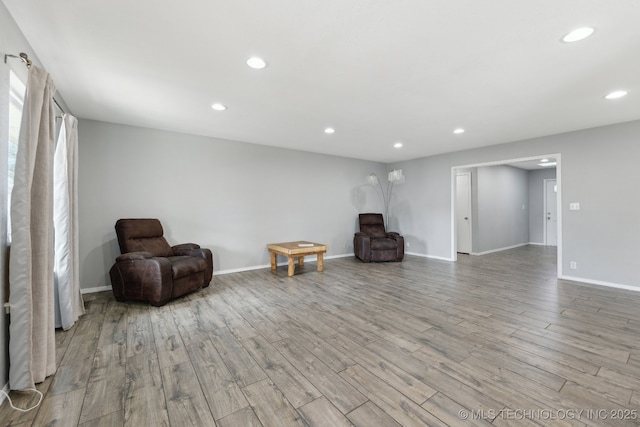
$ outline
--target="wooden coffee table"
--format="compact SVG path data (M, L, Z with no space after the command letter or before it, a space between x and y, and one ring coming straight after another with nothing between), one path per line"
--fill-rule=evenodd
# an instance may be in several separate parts
M275 271L277 266L276 259L278 254L288 258L288 276L293 276L295 271L294 259L297 258L299 267L304 265L304 256L313 255L317 255L317 271L323 271L323 256L327 249L327 245L305 241L296 241L294 242L288 242L267 244L267 247L271 255L271 270Z

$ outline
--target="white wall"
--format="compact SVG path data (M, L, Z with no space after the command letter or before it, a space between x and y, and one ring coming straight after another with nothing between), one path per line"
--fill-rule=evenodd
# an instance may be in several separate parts
M266 243L296 240L310 240L328 244L328 257L353 253L353 235L357 228L357 213L368 211L382 212L382 205L375 188L365 184L367 175L372 172L386 177L386 167L378 163L210 138L88 120L79 120L79 169L80 275L83 289L110 286L108 272L119 252L114 229L115 220L126 217L158 217L163 224L168 241L172 244L194 242L213 250L215 272L269 265Z
M403 168L407 183L397 188L397 200L405 209L396 213L400 229L411 246L411 251L438 258L452 258L451 228L452 190L452 168L454 167L561 153L561 169L563 238L562 270L564 275L598 283L618 284L640 288L640 270L635 266L640 252L640 235L637 224L640 213L640 201L635 180L629 172L637 168L637 161L640 157L640 120L625 123L481 148L450 153L392 164L393 168ZM580 202L582 210L570 212L568 208L570 202ZM577 262L578 270L569 270L569 261Z
M529 171L528 177L529 205L529 242L539 244L544 244L544 224L545 220L544 203L544 179L556 179L556 168L545 168L547 169L533 170Z

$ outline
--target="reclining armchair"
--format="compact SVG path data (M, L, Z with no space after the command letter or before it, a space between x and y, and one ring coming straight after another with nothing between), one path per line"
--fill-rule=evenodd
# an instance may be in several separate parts
M364 262L402 261L404 254L404 238L395 232L386 232L382 214L376 213L359 214L359 220L360 232L355 233L354 238L354 248L355 256Z
M156 306L161 306L173 299L202 287L207 287L211 282L213 270L212 252L192 243L170 246L163 236L163 227L158 219L119 219L116 223L115 228L121 253L110 271L112 290L117 301L128 299L144 301Z

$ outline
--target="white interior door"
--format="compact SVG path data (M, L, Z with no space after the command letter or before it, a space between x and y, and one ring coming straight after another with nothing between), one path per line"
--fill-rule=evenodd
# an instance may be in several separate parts
M558 224L557 219L557 181L554 179L544 179L545 187L544 203L545 209L544 225L545 223L545 245L550 246L557 246L557 228Z
M456 222L457 244L457 252L462 253L471 253L472 249L472 232L471 209L471 173L461 173L456 175Z

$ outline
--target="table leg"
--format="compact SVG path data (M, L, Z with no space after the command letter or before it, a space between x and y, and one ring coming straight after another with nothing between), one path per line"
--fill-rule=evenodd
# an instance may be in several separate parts
M318 253L317 256L317 271L321 272L324 268L323 257L323 253Z
M294 258L293 256L289 256L288 259L288 276L293 276L294 274L295 269Z
M277 266L276 261L276 253L274 252L270 252L271 270L274 271L275 271Z
M304 264L304 256L299 256L298 259L298 266L302 267Z

